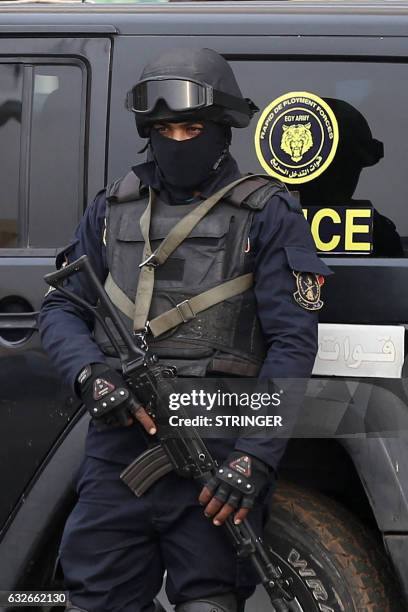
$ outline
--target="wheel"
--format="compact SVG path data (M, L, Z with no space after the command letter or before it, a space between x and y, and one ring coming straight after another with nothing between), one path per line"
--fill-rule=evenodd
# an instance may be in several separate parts
M272 502L270 515L265 529L264 540L275 562L281 569L285 578L290 579L292 590L298 600L299 608L306 612L401 612L408 609L407 605L402 604L403 596L393 577L388 561L372 534L343 507L322 495L292 485L284 484L278 488ZM265 612L268 608L266 594L259 588L247 604L244 612Z

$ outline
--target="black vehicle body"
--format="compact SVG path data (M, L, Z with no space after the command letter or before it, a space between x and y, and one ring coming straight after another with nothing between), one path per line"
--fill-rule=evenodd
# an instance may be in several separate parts
M20 81L21 106L17 114L18 138L15 217L9 237L0 244L0 590L34 586L48 563L51 568L55 559L44 554L45 546L57 540L74 498L72 484L80 462L88 421L78 402L62 384L40 346L36 317L46 288L42 277L54 268L55 254L70 238L85 207L105 184L120 176L138 161L137 152L142 146L132 116L125 108L125 94L136 81L144 64L156 53L175 46L213 47L231 61L243 90L262 108L284 91L290 91L299 74L299 90L305 89L327 95L319 81L320 71L342 71L341 81L346 91L347 72L352 81L353 71L372 72L374 86L378 67L390 74L381 85L379 99L373 89L371 100L383 105L387 90L390 97L386 115L395 113L402 94L392 91L394 77L401 89L408 62L408 6L403 2L330 2L289 0L280 2L177 3L142 5L0 4L0 68L13 66L10 82ZM406 364L399 377L345 376L330 377L316 374L309 386L308 398L324 407L326 399L338 394L339 401L353 404L364 421L368 406L374 412L377 425L374 434L298 439L291 441L281 469L285 478L332 495L373 528L382 541L408 602L408 444L400 430L408 411L404 373ZM328 324L407 327L408 319L408 258L340 256L324 258L336 276L326 283L321 322ZM233 152L244 171L261 172L252 144L255 125L234 135ZM400 169L393 160L391 175L379 169L384 200L398 198L402 212L404 159L399 155ZM63 83L60 109L47 133L32 96L38 91L43 112L46 102L40 96L52 96L57 77ZM75 120L66 132L53 130L75 104ZM67 161L64 156L68 148L76 148L77 158ZM399 181L402 187L396 196L394 184ZM49 144L58 140L57 153ZM5 146L2 156L13 155ZM38 159L42 157L47 161L40 168ZM385 204L381 212L392 215ZM401 140L407 138L401 125Z

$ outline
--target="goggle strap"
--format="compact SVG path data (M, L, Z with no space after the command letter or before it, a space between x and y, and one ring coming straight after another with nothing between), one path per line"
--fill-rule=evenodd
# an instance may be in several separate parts
M223 92L219 90L213 89L213 104L215 105L224 107L247 115L252 116L253 112L251 107L247 99L242 99L227 93Z

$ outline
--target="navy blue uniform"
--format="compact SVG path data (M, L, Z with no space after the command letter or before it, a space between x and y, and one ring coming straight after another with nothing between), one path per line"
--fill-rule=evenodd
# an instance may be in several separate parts
M78 487L81 498L67 522L61 549L63 566L68 588L75 603L88 610L150 611L152 598L160 585L164 566L168 571L167 589L171 601L175 603L210 594L231 591L236 583L243 589L254 583L254 576L237 579L234 553L222 533L203 517L195 484L168 474L139 500L117 479L121 470L146 448L138 426L97 431L91 423L86 445L86 458L81 470ZM293 297L296 287L294 272L330 273L317 257L309 228L301 212L296 212L290 194L279 193L254 217L249 238L250 253L252 253L258 314L268 350L260 376L271 378L309 378L313 365L317 347L317 313L300 306ZM107 360L92 338L93 321L89 313L74 305L55 290L45 297L40 317L40 329L44 347L64 378L75 392L75 379L84 365ZM57 257L57 268L65 261L70 263L86 252L102 284L108 274L104 242L105 191L101 191L87 209L71 244ZM281 439L215 441L211 449L221 461L235 448L257 457L276 470L286 443ZM204 198L240 176L233 158L229 158L215 179L200 196ZM133 168L143 183L158 189L152 163ZM94 302L92 297L75 276L69 280L69 288ZM249 515L259 529L262 510L260 503Z

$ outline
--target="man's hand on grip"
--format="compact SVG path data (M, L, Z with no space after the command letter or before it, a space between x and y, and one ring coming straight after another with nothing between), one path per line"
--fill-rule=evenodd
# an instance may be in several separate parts
M231 513L235 513L234 521L237 525L247 516L261 490L270 481L270 472L267 465L254 457L245 454L239 451L234 451L224 462L202 490L198 501L205 506L204 513L208 518L213 518L214 524L221 525Z
M96 363L85 366L81 371L77 378L80 396L96 424L102 424L113 426L128 426L133 424L135 420L139 421L146 431L152 435L157 432L153 421L129 387L120 373L105 364Z

